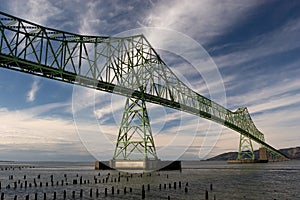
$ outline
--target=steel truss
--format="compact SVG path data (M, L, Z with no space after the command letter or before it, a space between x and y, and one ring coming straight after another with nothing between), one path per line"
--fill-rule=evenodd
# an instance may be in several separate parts
M154 141L152 134L149 118L146 107L146 102L142 98L141 100L137 99L127 98L120 127L118 136L116 144L115 152L113 158L115 160L121 159L130 160L149 160L147 159L157 160L157 156Z
M247 108L240 108L234 112L227 109L192 90L179 80L162 60L143 35L120 38L115 37L89 36L80 35L49 28L0 12L0 66L6 68L74 84L121 95L136 99L154 103L172 108L196 115L221 124L235 131L267 148L269 152L281 157L287 157L265 142L264 136L255 126L249 114Z
M253 160L255 159L255 157L254 153L251 139L241 134L240 137L239 149L238 154L238 160L250 159Z

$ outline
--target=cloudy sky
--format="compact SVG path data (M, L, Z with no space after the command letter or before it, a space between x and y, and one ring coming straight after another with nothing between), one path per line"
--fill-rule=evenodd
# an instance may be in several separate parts
M300 44L299 40L300 24L300 2L296 1L287 2L281 1L240 1L236 0L220 1L185 1L181 0L167 1L148 0L144 1L132 0L125 3L120 0L106 1L98 0L75 1L20 0L10 1L0 0L0 11L52 28L87 35L99 35L112 36L126 31L152 29L164 31L164 37L173 38L171 47L183 40L175 41L174 36L178 34L202 46L212 60L217 70L217 75L213 74L209 78L217 77L216 84L207 81L204 74L194 75L193 67L184 61L174 62L174 52L168 52L169 48L159 31L151 32L149 41L179 78L197 92L210 98L213 93L209 88L222 89L226 101L216 98L217 102L233 111L240 107L247 107L258 129L264 133L267 142L276 148L282 148L299 146L300 114ZM113 154L114 142L116 138L124 104L126 98L96 91L4 69L0 69L0 160L49 160L92 161L95 157L108 160ZM159 158L171 158L198 159L238 149L239 134L203 119L170 109L147 103Z

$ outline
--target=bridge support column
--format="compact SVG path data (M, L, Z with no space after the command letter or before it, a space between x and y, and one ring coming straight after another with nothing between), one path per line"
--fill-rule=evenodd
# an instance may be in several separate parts
M259 160L266 161L268 160L267 155L267 151L265 147L260 147L259 150Z
M252 143L251 139L241 134L240 136L240 140L238 156L238 160L242 160L249 159L253 160L255 159L255 155L254 155Z
M120 127L119 132L116 143L115 150L113 158L114 161L119 160L141 160L157 160L157 156L154 141L151 130L150 123L146 107L146 103L144 99L140 100L132 98L127 98Z

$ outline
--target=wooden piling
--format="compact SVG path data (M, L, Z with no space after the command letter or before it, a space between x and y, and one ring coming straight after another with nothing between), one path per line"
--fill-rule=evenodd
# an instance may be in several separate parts
M208 200L208 191L206 189L205 194L205 200Z
M145 191L143 187L142 190L142 199L145 199Z

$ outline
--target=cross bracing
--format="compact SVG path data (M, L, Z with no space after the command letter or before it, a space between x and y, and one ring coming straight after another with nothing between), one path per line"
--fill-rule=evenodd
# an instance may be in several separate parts
M144 99L145 101L169 107L189 113L214 121L234 130L265 147L272 153L281 157L286 156L265 142L264 135L256 127L251 118L247 108L240 108L233 112L188 88L184 83L179 80L157 53L143 35L138 35L127 37L87 36L61 31L55 29L44 27L22 19L0 12L0 66L6 68L74 84L121 95L137 99Z

